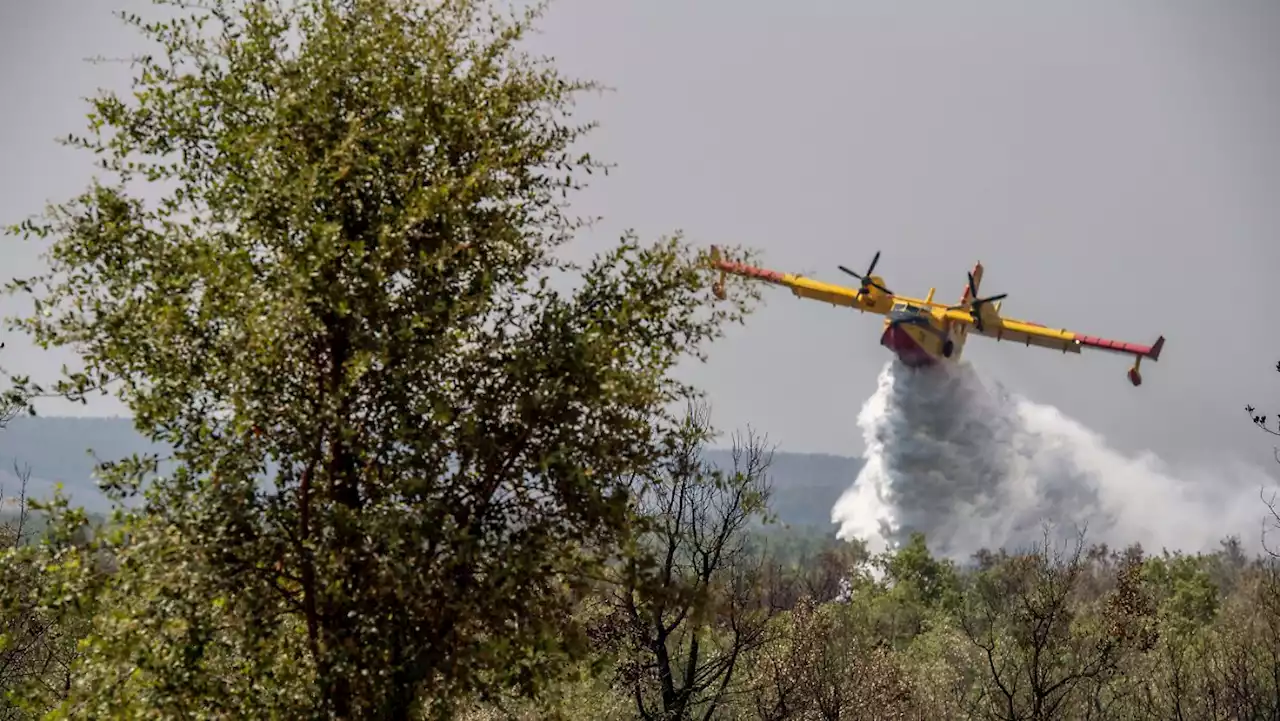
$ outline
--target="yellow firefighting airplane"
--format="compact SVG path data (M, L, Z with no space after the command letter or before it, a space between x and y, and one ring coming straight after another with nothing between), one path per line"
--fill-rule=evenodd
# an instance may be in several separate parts
M911 367L923 367L943 361L958 361L970 331L983 336L1067 352L1080 353L1084 347L1134 356L1135 360L1127 376L1134 387L1141 384L1140 364L1145 357L1157 362L1165 341L1162 335L1151 347L1116 341L1047 327L1040 324L1000 317L1000 301L1008 294L1000 294L984 298L977 296L984 269L980 262L974 266L958 305L949 306L933 301L935 289L931 288L924 300L896 295L886 287L882 278L873 274L881 253L876 253L866 272L860 275L843 266L838 266L841 271L860 280L857 289L825 283L800 276L733 262L723 258L718 248L711 246L712 265L721 272L713 290L717 297L723 298L725 274L732 274L790 288L795 295L886 316L880 343L894 352L903 363Z

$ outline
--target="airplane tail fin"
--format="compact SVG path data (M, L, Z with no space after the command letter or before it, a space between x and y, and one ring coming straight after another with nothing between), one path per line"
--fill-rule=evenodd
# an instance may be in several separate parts
M1165 337L1161 334L1151 348L1147 355L1153 362L1158 360L1165 343Z
M983 267L980 261L975 264L971 272L973 279L972 286L967 281L962 293L960 302L961 306L980 296L976 295L980 290L983 272Z

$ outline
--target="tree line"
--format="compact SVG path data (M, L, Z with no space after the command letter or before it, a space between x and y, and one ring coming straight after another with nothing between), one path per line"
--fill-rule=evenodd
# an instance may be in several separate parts
M568 261L564 250L587 221L572 214L570 195L610 166L581 147L593 125L573 119L573 99L600 86L567 77L523 48L544 7L506 8L480 0L209 0L199 4L162 0L156 18L122 14L152 48L134 59L131 91L93 97L86 129L63 140L97 159L99 175L84 192L10 228L11 235L46 244L47 271L9 284L34 310L13 325L41 346L74 348L85 364L50 384L16 376L4 396L5 422L43 398L119 397L150 444L166 450L100 463L97 474L116 510L100 523L62 497L23 501L0 554L0 685L6 718L542 719L1274 718L1280 711L1275 564L1229 540L1213 555L1150 554L1052 537L1032 549L991 549L960 565L932 555L923 536L877 557L856 542L770 534L769 443L752 429L735 436L730 464L708 465L704 452L716 436L703 395L673 372L750 314L757 297L749 284L733 280L716 301L705 253L676 234L650 243L629 235L585 263ZM32 536L26 508L42 519Z
M618 552L591 577L540 579L562 587L562 605L538 609L534 620L508 615L504 623L542 623L546 637L519 647L521 631L480 635L467 650L440 643L434 662L444 669L428 681L397 689L410 699L400 710L351 713L351 718L567 719L1106 719L1265 719L1280 712L1280 567L1271 556L1250 556L1237 538L1226 538L1217 552L1188 554L1088 544L1084 533L1054 534L1028 548L981 551L962 564L933 555L921 533L892 551L873 556L860 541L762 531L758 522L768 520L769 451L764 438L748 433L735 438L732 468L716 467L700 457L711 435L705 405L694 405L658 463L660 470L638 500L631 548ZM307 656L305 615L291 616L288 593L251 601L184 588L210 570L174 555L188 551L175 530L137 523L95 530L134 536L100 541L93 532L29 539L21 517L5 527L4 645L0 649L0 686L6 690L6 719L160 712L172 717L328 716L317 667ZM524 665L474 679L464 691L447 686L451 662L492 653ZM229 607L250 601L276 607L270 619L239 619ZM387 638L382 647L401 655L435 638ZM386 701L354 687L347 702L363 709ZM485 619L495 612L486 598L454 613ZM77 514L61 509L63 530ZM391 612L371 602L364 613Z

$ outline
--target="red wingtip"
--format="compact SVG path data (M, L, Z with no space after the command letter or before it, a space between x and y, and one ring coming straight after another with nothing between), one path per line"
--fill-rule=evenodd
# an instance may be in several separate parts
M1165 340L1164 336L1160 336L1151 348L1147 356L1153 361L1158 361L1158 359L1162 350Z

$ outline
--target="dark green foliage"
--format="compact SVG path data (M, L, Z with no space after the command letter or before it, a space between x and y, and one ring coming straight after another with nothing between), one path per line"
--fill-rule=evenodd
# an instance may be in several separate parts
M1137 547L1120 551L1084 545L1082 538L1065 546L1049 542L1017 553L989 552L985 564L956 566L932 555L921 537L902 549L873 560L851 553L844 593L821 601L803 592L761 613L769 617L762 641L739 659L731 694L719 701L717 719L1097 719L1268 718L1276 707L1275 669L1280 668L1280 609L1276 567L1270 559L1241 560L1233 544L1214 554L1145 556ZM615 679L635 662L602 641L594 672L562 681L547 699L566 694L563 705L547 701L536 713L519 704L507 707L519 718L633 718L634 690ZM778 565L778 573L797 589L803 576L822 572L821 554ZM731 648L731 627L710 624L703 642ZM780 581L765 574L755 592L757 599L784 598L773 591ZM638 679L647 698L661 698L662 680L657 675ZM481 706L467 719L497 719ZM870 574L874 567L894 570L874 580ZM687 713L672 718L701 718Z
M900 593L914 602L925 607L953 607L960 590L954 565L947 560L934 558L928 549L924 534L912 533L907 543L886 559L883 566L886 577Z
M127 17L158 49L140 60L133 95L95 98L88 135L67 141L96 155L108 177L18 231L51 241L49 274L12 284L35 300L36 312L19 324L42 345L76 345L87 365L53 390L73 400L98 391L119 394L147 439L171 449L176 470L151 482L145 509L120 520L121 534L100 541L119 572L90 582L99 598L125 603L133 622L96 618L84 687L74 691L65 712L189 714L403 718L426 711L449 716L452 700L501 686L533 692L558 658L576 654L573 588L628 537L633 485L661 455L672 403L693 395L668 372L742 313L743 301L712 305L704 257L674 239L644 246L630 238L581 269L557 252L578 226L565 205L580 176L606 167L574 148L590 126L568 123L573 97L595 86L565 78L519 49L539 8L509 18L480 0L451 0L434 6L390 0L213 1L156 22ZM142 455L101 469L105 488L127 499L157 470L157 457ZM283 679L274 688L242 685L259 676ZM152 183L159 201L135 191L138 183Z

